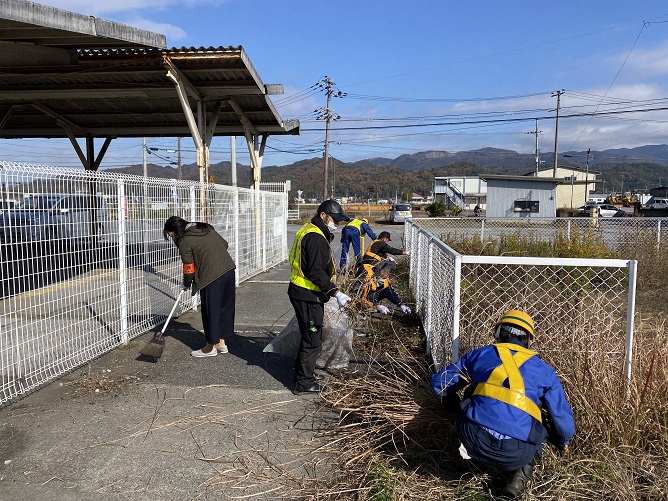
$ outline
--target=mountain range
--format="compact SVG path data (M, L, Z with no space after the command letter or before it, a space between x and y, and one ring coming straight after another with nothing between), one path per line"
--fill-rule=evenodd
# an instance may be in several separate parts
M428 151L402 155L393 159L383 158L372 158L348 163L332 158L329 167L329 181L328 194L332 192L332 182L336 196L351 196L392 199L406 193L430 194L433 188L433 177L438 176L470 176L484 174L500 174L519 175L533 172L537 166L535 154L523 154L510 150L493 148L482 149L452 153L445 151ZM604 192L627 191L651 188L668 183L668 145L663 144L599 151L571 151L558 154L558 165L562 167L576 167L598 173L599 182L595 191ZM291 180L293 193L301 189L305 198L322 197L324 190L324 168L322 156L280 166L263 166L262 171L262 181L280 181ZM210 165L209 172L216 183L231 184L231 165L229 160ZM147 167L149 177L176 178L176 168L150 164ZM237 163L238 186L250 186L250 167ZM182 178L195 180L200 179L196 164L182 165ZM140 164L128 167L108 170L142 176L143 168ZM554 154L540 153L540 159L542 169L553 167Z

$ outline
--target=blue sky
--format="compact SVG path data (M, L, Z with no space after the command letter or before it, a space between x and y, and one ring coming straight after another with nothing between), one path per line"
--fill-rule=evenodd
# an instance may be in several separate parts
M539 149L545 153L554 151L556 91L563 89L558 151L617 148L668 143L668 110L636 112L668 106L668 4L664 1L564 1L556 3L486 0L472 2L369 0L327 2L287 0L43 0L43 4L125 23L166 34L168 46L243 46L264 83L283 83L286 94L271 97L283 119L300 118L301 136L270 136L262 165L282 165L324 154L324 123L314 110L326 104L326 94L315 85L327 74L347 96L332 100L332 109L342 118L331 125L330 155L345 162L372 157L394 157L426 150L460 151L485 147L505 148L531 154L535 149L534 118L539 117ZM0 159L69 166L81 165L67 140L0 141ZM102 168L141 163L141 140L116 140L102 164ZM229 159L229 138L215 138L212 145L211 163ZM149 146L174 150L177 139L149 139ZM190 139L183 140L184 162L194 162L194 148ZM249 164L245 145L237 138L238 161Z

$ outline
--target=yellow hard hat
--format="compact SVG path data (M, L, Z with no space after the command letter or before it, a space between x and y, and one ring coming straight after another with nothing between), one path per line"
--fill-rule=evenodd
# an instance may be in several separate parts
M496 323L495 328L502 324L510 324L521 328L527 332L530 336L531 341L533 341L535 336L534 331L535 325L531 317L525 312L518 310L510 310L503 315Z

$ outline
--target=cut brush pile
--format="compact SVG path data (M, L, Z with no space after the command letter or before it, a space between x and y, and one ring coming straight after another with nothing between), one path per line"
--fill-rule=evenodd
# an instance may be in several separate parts
M466 464L459 456L454 417L442 409L430 386L431 368L421 353L416 352L413 332L406 333L407 323L397 315L383 318L358 327L369 332L357 348L366 350L363 363L346 376L329 381L321 398L325 409L339 412L339 423L328 432L325 450L337 458L329 481L316 483L294 494L295 499L388 500L495 499L492 487L495 472L479 469ZM557 500L599 499L604 500L668 500L668 330L662 321L640 320L636 326L631 396L628 400L620 397L619 375L597 370L604 360L588 359L593 376L587 388L575 388L566 376L563 382L576 419L576 436L568 456L556 459L547 448L522 499ZM567 367L569 361L552 359L552 363Z

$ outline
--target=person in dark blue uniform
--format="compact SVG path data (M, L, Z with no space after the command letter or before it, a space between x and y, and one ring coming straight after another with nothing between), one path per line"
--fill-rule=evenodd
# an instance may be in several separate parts
M562 454L576 432L572 412L558 377L553 369L528 348L534 337L534 322L526 312L512 309L502 316L495 326L495 343L467 353L454 364L448 366L432 376L432 386L444 405L458 414L458 431L461 457L482 465L494 467L510 474L502 492L505 496L516 497L523 492L532 475L535 461L541 457L543 444L548 441ZM465 388L464 395L461 400L457 392Z
M341 241L341 255L339 265L340 270L346 266L348 259L348 254L349 246L352 245L354 254L356 259L356 265L361 264L363 247L363 239L364 235L368 235L372 240L376 240L377 237L369 225L369 220L366 218L354 218L343 227Z

